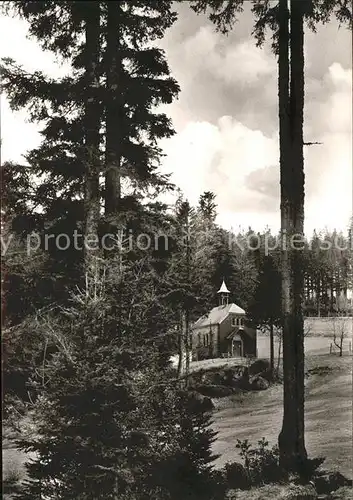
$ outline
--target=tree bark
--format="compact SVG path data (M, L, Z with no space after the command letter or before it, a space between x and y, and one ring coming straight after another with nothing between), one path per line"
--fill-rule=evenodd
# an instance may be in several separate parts
M185 364L186 378L186 384L188 384L188 381L190 369L190 355L191 351L190 340L190 306L189 302L190 298L191 282L191 253L190 230L190 214L188 211L186 222L186 256L187 290L188 294L184 305L185 309L185 315L184 313L185 323L185 336L186 358Z
M118 244L109 243L114 249L114 257L117 261L116 276L117 280L115 312L116 328L119 336L121 332L122 304L122 297L124 284L123 273L123 259L124 229L118 219L120 210L121 190L121 171L123 130L122 97L122 65L121 56L120 21L121 7L119 2L106 2L107 14L107 43L105 57L106 91L105 111L106 117L105 171L105 194L104 198L105 218L111 229L108 231L118 235ZM111 255L110 251L106 249L105 256Z
M321 280L320 276L318 276L316 282L316 295L317 313L317 317L320 317L321 315Z
M335 301L336 311L338 310L339 306L339 299L341 292L341 276L340 269L339 267L336 274L335 291Z
M183 375L184 360L185 350L185 345L184 328L183 313L181 310L180 314L179 329L178 349L179 353L178 368L178 378L180 379Z
M100 7L99 2L89 2L86 8L85 32L86 42L85 68L87 80L87 95L85 105L85 165L86 169L85 180L85 242L84 249L86 278L89 290L92 284L95 290L98 270L97 263L97 258L99 254L98 241L98 226L100 214L100 196L99 185L100 163L100 112L97 91L99 84L99 67L100 45L99 41L100 29Z
M330 309L331 315L334 311L334 277L332 273L330 281Z
M281 351L283 340L283 331L282 331L279 336L278 345L278 355L277 362L276 373L278 377L279 375L280 361L281 355Z
M289 111L289 31L288 20L289 16L287 0L279 0L279 24L279 56L278 61L279 111L280 168L281 202L281 233L282 241L281 264L282 290L283 336L283 349L284 405L282 430L279 436L279 445L282 463L291 451L291 445L287 430L292 423L292 418L289 412L291 395L290 391L294 377L294 368L292 356L291 335L291 323L290 319L291 309L291 271L289 245L291 232L293 233L292 223L291 196L291 174L290 161L291 153Z
M343 267L343 294L345 299L347 299L348 281L349 274L348 271L348 262L347 258L344 258Z
M291 77L289 94L288 31L288 7L287 0L280 0L280 23L279 86L280 118L280 133L281 201L281 218L283 241L286 245L282 251L282 289L283 311L283 358L284 392L283 425L279 438L280 457L282 466L288 470L304 472L307 455L305 447L304 428L304 336L303 303L304 286L303 271L303 251L293 245L292 235L300 235L303 242L304 205L303 124L304 90L304 45L303 8L304 0L300 2L291 0L291 14L290 18L291 30Z
M185 347L185 379L186 385L187 387L189 381L190 365L190 342L189 321L189 311L186 309L183 316L183 327L184 331Z
M274 328L273 323L271 320L270 327L270 365L271 377L273 380L274 376Z
M122 104L121 106L122 94L122 75L121 56L119 34L119 13L120 9L119 2L107 2L107 9L108 13L107 20L107 45L106 54L107 94L108 96L106 104L106 164L105 187L105 212L107 217L114 217L118 213L121 195L121 146L123 135Z

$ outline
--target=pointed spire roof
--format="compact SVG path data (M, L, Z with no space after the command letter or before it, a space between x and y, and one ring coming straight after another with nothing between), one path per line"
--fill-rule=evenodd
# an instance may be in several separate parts
M224 280L223 280L222 284L220 288L217 293L227 293L229 294L230 292L227 287Z

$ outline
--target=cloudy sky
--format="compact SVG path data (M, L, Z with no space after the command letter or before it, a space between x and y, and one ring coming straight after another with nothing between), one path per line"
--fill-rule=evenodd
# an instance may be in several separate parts
M259 231L267 225L277 231L279 224L279 187L277 95L277 70L276 61L268 46L258 50L252 36L252 20L248 5L229 37L218 34L204 16L196 16L185 1L180 8L179 19L167 34L162 44L166 51L171 70L181 87L179 99L165 110L172 117L177 134L162 144L167 156L162 169L172 173L172 179L183 191L192 203L196 203L199 196L205 189L216 192L219 213L218 222L226 227L250 226ZM352 210L352 41L350 33L334 21L314 33L306 33L306 80L305 141L318 141L324 144L305 148L306 197L306 216L305 231L310 234L314 228L347 228ZM0 16L0 57L10 56L30 70L41 69L53 75L65 74L67 68L58 66L52 55L41 50L35 41L26 39L27 27L23 21ZM38 127L27 122L24 112L11 113L4 95L2 97L2 160L21 161L21 155L39 143Z

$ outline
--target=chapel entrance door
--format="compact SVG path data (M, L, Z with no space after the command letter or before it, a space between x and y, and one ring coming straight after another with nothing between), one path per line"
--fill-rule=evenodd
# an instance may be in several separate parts
M241 341L237 340L233 340L232 343L232 357L242 357L242 345Z

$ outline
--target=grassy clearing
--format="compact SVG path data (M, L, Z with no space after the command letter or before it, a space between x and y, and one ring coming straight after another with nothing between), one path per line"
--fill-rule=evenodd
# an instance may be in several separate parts
M336 329L341 328L337 325L340 325L344 329L347 339L352 339L353 329L353 317L338 317L334 318L330 317L307 317L304 322L304 327L310 336L332 337L334 330L334 321L336 325Z
M319 366L325 367L324 374L319 373L310 375L306 380L306 440L308 453L311 457L326 456L325 468L337 469L348 477L352 477L352 356L343 357L324 355L307 356L305 369L310 370ZM215 402L216 406L214 422L214 428L218 433L217 440L214 445L214 452L221 455L215 464L222 467L228 461L240 460L235 445L237 439L255 442L264 437L272 444L276 444L282 421L282 386L274 385L266 391L260 392L253 392L232 396Z

